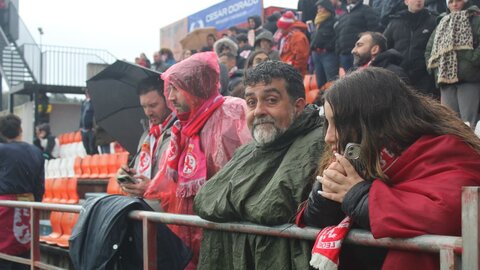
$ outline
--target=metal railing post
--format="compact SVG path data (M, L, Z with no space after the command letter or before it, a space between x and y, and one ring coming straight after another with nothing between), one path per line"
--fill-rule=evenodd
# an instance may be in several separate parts
M32 270L41 269L38 267L36 267L36 262L40 262L40 254L39 233L40 229L39 226L39 214L40 210L36 209L33 206L29 208L30 210L31 239L31 249L30 254L31 268Z
M462 269L466 270L473 269L480 269L480 241L479 226L480 222L479 217L480 212L479 201L480 187L462 187L462 234L463 246L462 265Z
M143 249L143 260L144 264L143 269L146 270L153 270L157 269L157 229L157 225L153 222L148 220L148 219L145 215L142 219L142 223Z

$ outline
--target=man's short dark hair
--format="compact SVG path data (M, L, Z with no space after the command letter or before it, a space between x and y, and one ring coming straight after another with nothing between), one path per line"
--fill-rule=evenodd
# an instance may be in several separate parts
M21 132L21 119L17 116L13 114L8 114L10 115L2 116L0 118L0 135L8 139L13 139L19 136Z
M256 66L255 68L247 70L245 74L245 78L244 83L247 86L253 86L259 83L271 84L272 79L284 79L286 82L286 89L288 94L293 102L299 98L305 98L305 90L302 75L292 66L288 64L278 61L265 61Z
M43 123L36 126L36 128L40 131L45 131L47 135L50 135L51 131L50 126L48 123Z
M372 46L377 45L379 46L380 52L383 52L387 50L387 40L385 36L381 33L377 32L367 31L368 32L364 32L360 33L358 37L360 38L364 36L365 35L370 35L372 39Z
M164 84L163 80L161 80L160 76L151 76L146 78L139 82L139 83L137 87L137 94L140 96L148 93L152 91L157 91L158 94L164 98Z
M245 33L241 33L237 35L236 34L236 38L238 42L242 42L246 43L248 42L248 38L246 34Z

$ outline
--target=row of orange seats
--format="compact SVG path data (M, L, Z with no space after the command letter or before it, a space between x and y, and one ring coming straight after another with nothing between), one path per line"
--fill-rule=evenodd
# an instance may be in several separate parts
M117 171L122 165L126 165L128 162L128 152L124 152L120 153L95 155L88 155L83 158L79 157L75 158L74 168L76 178L107 178L115 176Z
M317 84L316 78L315 74L306 74L304 78L304 82L306 101L309 104L313 104L317 98L319 94L320 93L326 90L332 85L333 81L328 82L323 85L319 87ZM341 77L345 75L345 73L341 67L339 71L339 76Z
M42 202L47 203L75 204L78 204L79 198L77 191L77 178L55 178L53 179L45 179L45 192L43 197Z
M73 229L78 219L79 213L58 212L54 211L50 213L50 220L52 231L49 235L45 236L40 236L40 241L48 244L55 245L68 248L70 243L68 241L71 235Z
M59 141L60 145L67 144L71 143L82 142L81 134L80 131L73 131L75 132L71 132L60 134L57 137Z

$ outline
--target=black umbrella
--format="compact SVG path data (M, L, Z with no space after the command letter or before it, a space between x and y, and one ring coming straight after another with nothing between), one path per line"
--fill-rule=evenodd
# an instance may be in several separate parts
M138 83L144 79L154 76L159 77L161 73L127 62L118 60L106 68L98 74L86 82L94 109L96 123L102 127L128 151L132 154L136 153L138 142L143 132L142 121L146 117L140 104L136 91Z

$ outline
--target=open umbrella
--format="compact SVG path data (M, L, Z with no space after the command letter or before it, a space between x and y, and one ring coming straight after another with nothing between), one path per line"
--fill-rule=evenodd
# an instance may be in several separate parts
M138 95L136 91L138 83L144 79L152 76L159 77L161 73L127 62L119 60L106 68L98 74L86 82L94 109L96 123L102 127L128 151L132 154L136 153L138 143L143 131L142 121L146 121L146 117L140 104Z
M212 27L207 27L205 28L199 28L194 30L187 34L184 38L180 40L181 45L184 50L186 49L193 50L191 49L198 50L207 45L206 40L207 42L207 36L210 34L216 35L216 28Z

